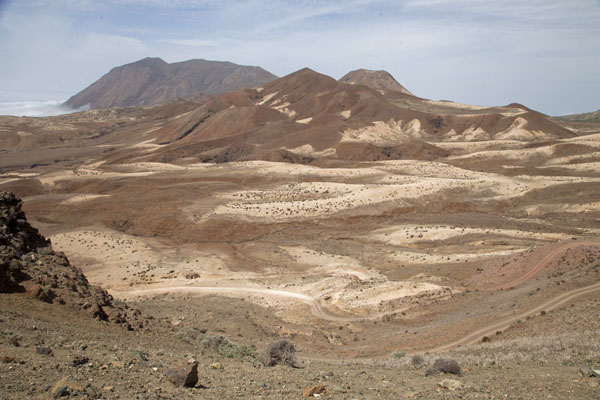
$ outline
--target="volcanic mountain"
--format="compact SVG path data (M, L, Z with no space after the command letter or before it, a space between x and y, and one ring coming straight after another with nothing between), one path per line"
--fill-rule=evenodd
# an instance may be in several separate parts
M396 80L391 74L386 71L380 70L373 70L360 69L349 72L338 81L342 83L357 84L368 86L374 89L381 90L397 91L405 94L412 95L406 88L396 81Z
M343 83L306 68L259 87L232 92L203 100L194 108L172 118L168 122L153 130L147 138L154 147L131 148L111 154L110 162L123 162L127 160L173 162L180 160L187 162L220 162L259 159L271 161L310 162L320 159L357 160L366 161L409 158L414 159L437 159L450 154L438 144L450 141L479 141L505 139L520 141L537 141L573 137L573 133L554 122L544 115L517 104L499 107L481 107L422 99L396 90L382 90L371 87L377 80L366 81L369 85Z
M255 86L274 80L276 76L259 67L237 65L229 62L221 62L198 59L169 64L159 58L146 58L135 62L114 68L87 88L70 98L65 104L70 107L77 108L88 105L93 109L123 106L142 106L162 104L178 99L187 98L199 98Z

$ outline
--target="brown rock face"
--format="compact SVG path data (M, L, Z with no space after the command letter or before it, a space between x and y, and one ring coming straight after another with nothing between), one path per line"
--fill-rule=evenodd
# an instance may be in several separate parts
M127 106L133 106L163 104L177 99L206 97L217 94L261 85L278 78L260 67L242 66L227 62L222 62L203 60L191 60L177 63L169 64L159 58L146 58L133 63L114 68L87 88L70 98L65 104L70 107L79 108L88 105L93 109Z
M171 382L176 386L193 387L197 384L198 380L198 372L197 368L199 363L195 362L190 366L181 365L175 368L171 369L166 372L167 379Z
M17 283L25 278L21 269L22 262L20 259L23 255L39 248L48 246L49 242L39 234L38 230L30 226L27 222L24 214L21 209L22 201L10 192L0 192L0 292L8 292L17 289Z

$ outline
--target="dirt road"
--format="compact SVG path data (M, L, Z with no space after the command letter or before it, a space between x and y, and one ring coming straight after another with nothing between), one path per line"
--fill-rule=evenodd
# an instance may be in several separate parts
M540 313L542 311L551 311L567 303L572 301L581 296L593 293L600 290L600 283L595 284L567 292L555 297L548 301L530 310L486 326L474 331L460 339L428 350L430 352L434 352L446 350L456 347L474 344L480 342L484 336L493 336L497 332L505 329L518 320L523 320L530 316Z
M191 286L176 286L172 287L166 287L125 291L108 290L114 297L134 297L170 293L200 293L241 294L281 297L297 300L309 305L311 314L318 318L331 321L344 322L349 322L380 318L380 315L365 317L347 317L334 314L323 308L319 300L305 295L294 292L270 289L242 287L213 287Z
M508 289L513 287L530 279L539 273L540 271L557 258L564 252L572 248L583 246L599 246L599 242L589 241L577 241L575 242L568 242L556 248L549 253L532 268L523 275L512 281L489 289L490 290Z

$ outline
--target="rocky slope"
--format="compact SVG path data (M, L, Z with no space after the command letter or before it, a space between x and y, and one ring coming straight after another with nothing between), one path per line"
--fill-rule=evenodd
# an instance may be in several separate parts
M84 310L93 317L103 321L108 321L124 325L131 330L145 326L143 319L138 311L130 309L125 304L116 302L107 292L99 287L90 285L81 270L73 266L62 252L54 252L50 242L28 223L21 208L22 202L12 192L0 192L0 292L26 292L33 298L44 302L69 306L78 310Z
M189 98L198 98L260 85L276 79L276 76L259 67L243 66L227 62L210 61L201 59L169 64L159 58L146 58L135 62L114 68L87 88L70 98L65 104L73 108L79 108L88 105L93 109L126 106L142 106L162 104L178 99Z

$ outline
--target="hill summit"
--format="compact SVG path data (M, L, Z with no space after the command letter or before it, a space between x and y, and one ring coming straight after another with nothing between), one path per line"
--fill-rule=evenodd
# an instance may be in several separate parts
M367 86L377 90L389 90L399 92L410 95L414 95L398 82L396 80L389 72L382 70L375 70L359 69L349 72L338 81L342 83L354 84Z

